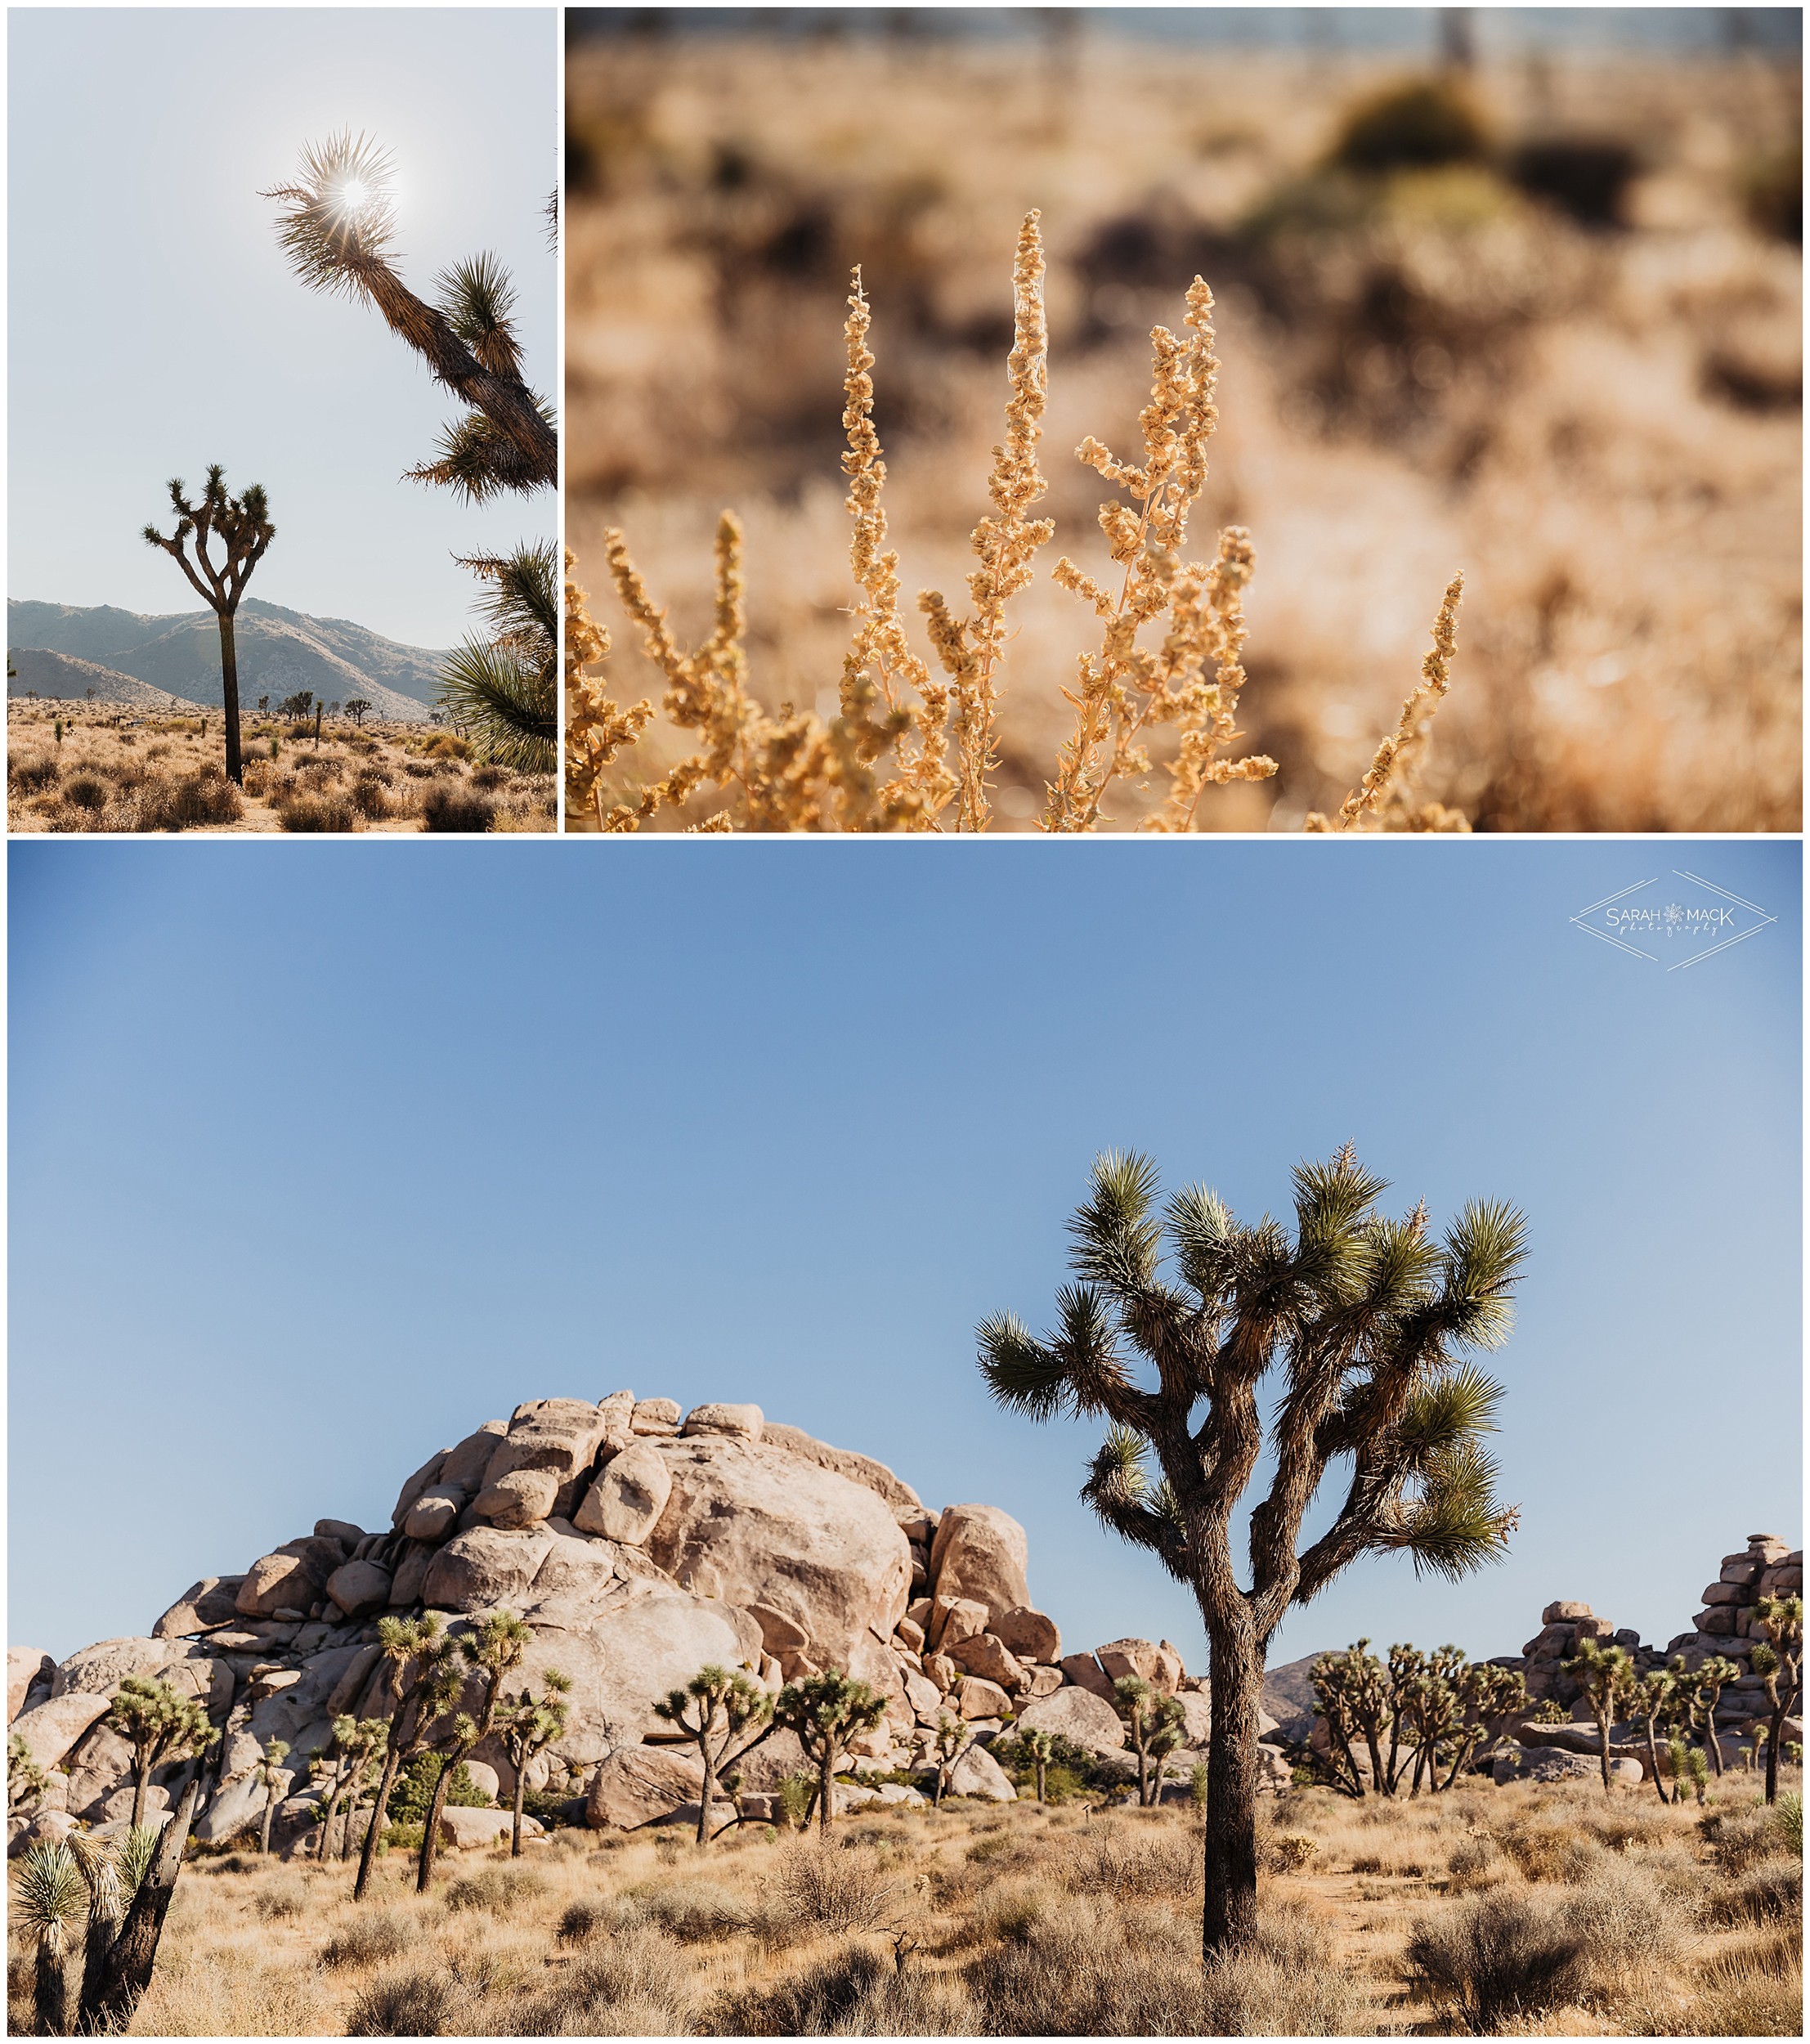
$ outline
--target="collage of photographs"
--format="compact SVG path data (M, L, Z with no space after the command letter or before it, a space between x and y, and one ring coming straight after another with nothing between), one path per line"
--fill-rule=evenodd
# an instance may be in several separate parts
M1803 11L1799 7L62 5L7 11L7 841L8 2033L42 2036L1803 2036Z

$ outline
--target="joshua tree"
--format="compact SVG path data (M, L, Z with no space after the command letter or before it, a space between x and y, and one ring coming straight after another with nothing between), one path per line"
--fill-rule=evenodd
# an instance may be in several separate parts
M547 540L534 546L518 545L509 556L479 555L464 558L463 564L489 585L480 603L489 627L484 638L471 636L448 657L437 701L481 759L525 772L552 772L557 762L560 613L554 545Z
M1501 1555L1517 1516L1496 1502L1494 1466L1482 1449L1501 1389L1455 1351L1499 1345L1511 1326L1511 1295L1526 1255L1522 1217L1499 1203L1468 1205L1440 1244L1428 1239L1424 1207L1396 1221L1375 1210L1386 1182L1364 1170L1348 1146L1329 1163L1298 1166L1294 1175L1295 1234L1269 1219L1246 1226L1203 1187L1185 1190L1158 1216L1158 1174L1147 1159L1109 1154L1095 1164L1091 1195L1071 1223L1077 1281L1059 1293L1060 1331L1039 1341L1013 1316L994 1316L979 1329L981 1367L997 1399L1039 1420L1068 1412L1110 1423L1082 1495L1113 1530L1154 1553L1194 1594L1210 1638L1212 1710L1203 1942L1209 1952L1248 1944L1257 1931L1256 1755L1260 1689L1269 1642L1291 1603L1306 1602L1362 1553L1400 1551L1453 1580ZM1286 1378L1269 1426L1276 1476L1249 1521L1250 1589L1234 1577L1230 1521L1266 1444L1258 1390L1273 1369ZM1349 1464L1346 1495L1323 1534L1298 1548L1303 1520L1333 1462ZM1154 1372L1154 1389L1134 1378L1127 1346ZM1165 1234L1176 1262L1172 1278L1162 1267ZM1145 1467L1153 1450L1163 1474L1153 1486Z
M1599 1640L1588 1638L1579 1640L1576 1654L1561 1663L1564 1671L1577 1680L1599 1732L1602 1780L1606 1794L1612 1787L1609 1747L1611 1727L1624 1706L1631 1700L1635 1685L1633 1661L1627 1650L1618 1646L1604 1647Z
M400 1766L426 1746L440 1720L457 1701L462 1685L461 1672L437 1613L426 1612L418 1618L386 1616L379 1620L379 1640L396 1694L371 1822L365 1834L353 1899L361 1899L368 1887L378 1840L385 1824L389 1800Z
M43 1842L29 1849L13 1889L11 1921L14 1928L35 1942L35 2026L39 2035L67 2036L74 2033L79 2011L78 1928L86 1922L89 1892L69 1848L60 1842Z
M1113 1707L1125 1726L1136 1760L1139 1806L1149 1807L1153 1801L1149 1765L1154 1759L1158 1764L1158 1784L1166 1757L1181 1741L1185 1726L1183 1709L1178 1700L1163 1694L1141 1677L1131 1674L1118 1678L1113 1683Z
M363 1789L369 1785L369 1768L387 1747L388 1722L381 1719L358 1719L347 1713L333 1720L334 1777L328 1797L321 1813L318 1857L325 1860L333 1850L332 1828L342 1800L350 1795L340 1858L348 1857L352 1817Z
M242 782L239 702L234 619L244 585L276 536L262 486L253 484L240 499L231 496L225 489L222 464L209 465L206 484L198 504L188 501L181 477L172 479L168 486L177 521L173 534L166 537L155 525L146 524L142 532L146 542L168 553L181 568L187 580L217 615L221 646L226 773L234 783ZM210 536L217 540L224 558L217 567L208 550ZM191 564L184 543L193 536L195 558Z
M1677 1656L1673 1665L1663 1670L1651 1670L1633 1682L1628 1693L1628 1714L1631 1721L1643 1725L1649 1755L1649 1769L1661 1804L1669 1800L1660 1777L1658 1745L1659 1732L1677 1721L1684 1709L1686 1698L1681 1688L1682 1656Z
M128 1676L123 1680L107 1715L108 1726L124 1737L132 1746L134 1790L131 1822L134 1828L142 1825L149 1775L155 1768L204 1746L212 1729L205 1709L161 1680L141 1676Z
M506 1703L497 1714L496 1729L514 1773L511 1858L521 1857L522 1826L529 1760L562 1735L567 1723L569 1706L566 1700L572 1685L570 1677L550 1667L543 1673L543 1694L538 1698L526 1686L513 1703Z
M1046 1772L1054 1753L1054 1736L1046 1730L1032 1728L1021 1733L1019 1741L1033 1768L1037 1801L1042 1805L1046 1801Z
M354 724L356 728L361 728L363 719L370 712L372 706L368 700L356 697L347 701L343 706L346 715Z
M773 1701L742 1671L710 1663L683 1688L676 1688L652 1706L656 1715L690 1736L699 1749L703 1768L697 1841L701 1846L710 1842L712 1809L719 1773L758 1745L773 1729Z
M1472 1764L1481 1749L1486 1750L1498 1735L1498 1722L1507 1714L1526 1708L1528 1700L1525 1679L1519 1670L1500 1668L1486 1662L1470 1664L1456 1684L1463 1718L1452 1736L1455 1751L1452 1764L1440 1787L1449 1791L1465 1768Z
M128 1833L119 1858L122 1889L131 1895L121 1925L107 1948L104 1965L91 1966L84 1977L80 2024L84 2033L125 2031L153 1976L162 1930L180 1873L199 1797L199 1782L191 1782L161 1833L136 1827Z
M1768 1804L1776 1802L1778 1759L1785 1720L1798 1706L1801 1698L1803 1630L1803 1601L1801 1596L1762 1598L1754 1609L1767 1637L1753 1648L1750 1661L1753 1672L1762 1678L1770 1710L1767 1729L1765 1800Z
M558 443L550 409L521 377L522 352L511 322L516 294L506 271L487 253L455 266L436 278L438 304L428 305L405 286L392 261L396 224L392 195L393 160L374 141L345 131L302 150L298 180L261 195L281 202L278 238L299 279L307 286L374 306L395 334L421 356L435 378L471 407L465 417L442 431L436 461L410 473L418 479L446 485L479 504L504 492L558 486Z
M939 1713L934 1737L934 1749L937 1762L932 1793L933 1807L939 1808L957 1764L974 1743L974 1736L966 1723Z
M272 1739L265 1749L263 1757L254 1773L254 1779L267 1791L260 1826L259 1854L268 1855L275 1810L281 1792L293 1777L282 1764L291 1750L287 1741Z
M476 1716L463 1713L453 1721L450 1744L445 1749L424 1824L418 1867L417 1891L424 1894L429 1886L437 1847L437 1830L455 1772L491 1730L501 1701L503 1680L522 1659L534 1637L531 1628L516 1613L500 1609L486 1614L472 1633L460 1636L456 1643L459 1656L480 1683L480 1701Z
M784 1687L774 1705L774 1726L792 1729L818 1773L818 1818L820 1832L827 1832L833 1818L834 1777L853 1739L879 1725L886 1710L885 1699L866 1685L832 1668Z
M48 1785L48 1775L38 1766L23 1736L16 1732L9 1735L7 1759L7 1803L9 1816L25 1813L38 1801Z
M1382 1662L1369 1652L1369 1638L1361 1638L1342 1653L1321 1655L1314 1663L1310 1674L1319 1712L1327 1722L1333 1772L1339 1786L1360 1800L1366 1794L1364 1775L1351 1749L1353 1738L1362 1734L1370 1758L1370 1781L1381 1795L1391 1793L1380 1747L1384 1724L1392 1723L1394 1714L1387 1675ZM1342 1775L1338 1762L1342 1759L1349 1779Z
M1712 1655L1699 1665L1693 1677L1687 1676L1682 1655L1674 1656L1668 1668L1678 1683L1687 1721L1693 1729L1701 1728L1714 1773L1718 1777L1724 1772L1714 1717L1723 1688L1741 1676L1740 1665L1721 1655Z

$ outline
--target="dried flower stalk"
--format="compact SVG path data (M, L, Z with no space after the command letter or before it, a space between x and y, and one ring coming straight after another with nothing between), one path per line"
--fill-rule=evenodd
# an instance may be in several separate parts
M1212 569L1179 565L1189 512L1206 485L1206 446L1217 424L1211 290L1198 276L1186 294L1185 341L1163 325L1154 329L1151 399L1139 416L1145 458L1139 468L1122 462L1091 435L1077 449L1077 458L1127 492L1132 504L1109 500L1098 513L1111 557L1123 570L1116 599L1065 556L1052 572L1058 584L1088 600L1105 626L1100 652L1081 656L1076 689L1063 692L1077 712L1074 733L1062 749L1041 823L1048 832L1086 831L1097 827L1102 799L1113 779L1152 770L1142 739L1147 729L1172 723L1181 728L1170 796L1150 828L1187 830L1204 787L1273 775L1276 764L1261 755L1229 762L1215 755L1236 736L1236 697L1243 684L1242 590L1253 565L1248 536L1241 527L1228 528ZM1140 630L1167 610L1170 628L1158 651L1139 645Z
M653 706L645 699L625 710L611 698L603 684L586 675L585 668L603 663L612 648L607 630L589 615L587 594L571 576L576 560L569 547L565 553L565 679L567 721L567 798L568 811L589 808L595 812L601 828L612 827L602 806L601 778L620 751L633 745L655 715Z
M926 591L919 598L938 657L952 684L960 795L958 828L983 831L990 820L987 777L999 764L996 749L998 671L1006 640L1006 607L1009 599L1030 583L1034 551L1054 536L1054 521L1029 519L1025 514L1048 487L1036 463L1047 383L1047 333L1042 296L1045 266L1037 209L1025 217L1020 232L1014 272L1015 343L1010 359L1006 442L995 449L989 491L997 517L983 517L974 529L971 545L982 565L968 578L975 615L957 624L939 592Z
M1449 687L1451 662L1455 648L1457 618L1463 588L1461 573L1449 583L1433 630L1433 644L1422 662L1422 680L1405 701L1396 730L1382 739L1364 776L1330 823L1320 812L1310 813L1303 827L1311 833L1364 829L1368 818L1375 818L1369 828L1468 832L1468 818L1436 803L1414 807L1407 798L1414 769L1424 755L1432 715Z

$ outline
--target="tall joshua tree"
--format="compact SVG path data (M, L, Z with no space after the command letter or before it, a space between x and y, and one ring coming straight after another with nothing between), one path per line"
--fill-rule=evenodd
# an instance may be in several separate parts
M430 1611L414 1619L388 1616L379 1620L379 1644L389 1667L391 1683L396 1695L371 1822L365 1834L353 1899L362 1899L369 1885L378 1842L384 1828L389 1800L400 1767L426 1746L440 1720L457 1701L464 1681L457 1658L438 1615Z
M1609 1732L1618 1715L1634 1698L1636 1679L1632 1657L1625 1648L1617 1646L1604 1647L1599 1640L1588 1638L1579 1640L1576 1654L1561 1663L1562 1669L1579 1683L1599 1733L1602 1780L1606 1794L1612 1790Z
M166 1682L141 1676L128 1676L122 1681L107 1715L107 1726L122 1735L132 1746L134 1757L132 1826L142 1825L150 1774L155 1768L186 1755L204 1745L211 1728L206 1710L196 1701L181 1694Z
M534 1638L531 1629L519 1616L504 1609L486 1613L472 1633L459 1637L456 1647L467 1668L477 1677L480 1695L477 1714L463 1713L454 1720L425 1820L418 1866L417 1892L425 1893L430 1884L437 1853L439 1822L456 1769L491 1731L502 1702L504 1679L520 1663Z
M242 782L238 684L234 618L247 580L276 536L263 486L253 483L237 499L226 492L222 465L215 463L208 468L206 483L198 502L188 500L181 478L172 478L168 487L177 522L168 537L154 524L142 528L146 542L171 554L204 601L217 613L221 646L226 773L234 783ZM210 539L217 543L222 558L217 566L208 550ZM195 558L191 563L186 545L192 537Z
M1149 1807L1158 1799L1164 1762L1184 1735L1184 1711L1179 1700L1163 1694L1141 1677L1131 1674L1118 1678L1113 1683L1112 1705L1124 1726L1136 1758L1139 1806ZM1151 1760L1157 1762L1158 1775L1155 1794L1149 1775Z
M1778 1758L1785 1721L1801 1701L1804 1605L1801 1596L1761 1598L1754 1611L1766 1638L1754 1647L1749 1659L1754 1673L1762 1678L1769 1707L1767 1746L1765 1801L1770 1804L1776 1801Z
M527 1765L531 1759L562 1735L567 1725L571 1679L557 1669L548 1668L542 1675L542 1693L538 1697L526 1686L513 1701L506 1701L498 1712L496 1729L514 1773L511 1858L520 1858Z
M1212 1700L1203 1943L1209 1953L1248 1945L1257 1933L1256 1773L1259 1698L1269 1641L1291 1604L1305 1603L1362 1553L1398 1552L1454 1580L1502 1553L1517 1515L1496 1501L1494 1466L1481 1448L1502 1391L1458 1352L1500 1345L1512 1325L1511 1296L1526 1255L1526 1222L1506 1204L1471 1204L1439 1243L1429 1239L1424 1205L1398 1221L1376 1210L1387 1182L1364 1170L1348 1146L1329 1162L1296 1168L1293 1233L1271 1218L1243 1224L1206 1188L1185 1188L1158 1212L1159 1174L1147 1158L1109 1153L1095 1161L1091 1195L1070 1222L1075 1281L1058 1293L1058 1330L1040 1339L1010 1313L989 1317L978 1330L981 1369L996 1399L1037 1420L1066 1414L1104 1419L1110 1428L1081 1493L1109 1526L1157 1557L1195 1595L1210 1642ZM1234 1574L1231 1520L1267 1445L1276 1473L1249 1519L1248 1589ZM1346 1494L1324 1533L1302 1546L1301 1523L1333 1464L1343 1465ZM1282 1380L1266 1427L1258 1394L1272 1372ZM1146 1461L1154 1451L1162 1476L1153 1484Z
M768 1735L773 1727L773 1701L742 1671L711 1664L705 1665L683 1688L676 1688L652 1706L656 1715L690 1737L698 1747L703 1768L697 1841L701 1846L709 1844L714 1800L719 1775Z

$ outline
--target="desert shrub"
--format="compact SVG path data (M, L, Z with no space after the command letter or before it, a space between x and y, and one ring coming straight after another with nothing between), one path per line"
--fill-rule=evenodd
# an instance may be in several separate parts
M413 1938L410 1926L401 1916L387 1912L359 1916L336 1932L320 1952L318 1962L326 1968L369 1966L398 1958L406 1951Z
M1705 1907L1710 1920L1721 1925L1759 1924L1802 1916L1803 1862L1801 1858L1781 1856L1750 1862L1732 1880L1710 1894Z
M979 2013L957 1981L907 1967L902 1971L891 1958L852 1940L789 1979L730 1990L714 2003L703 2024L706 2034L763 2036L931 2036L974 2034Z
M243 818L244 806L240 791L218 766L210 764L191 774L166 780L146 780L139 797L138 827L148 831L179 831L185 828L235 822Z
M629 1889L624 1898L647 1921L656 1924L684 1944L717 1941L751 1927L753 1913L730 1889L715 1882L700 1880Z
M1591 1879L1606 1857L1602 1847L1568 1818L1534 1818L1509 1824L1496 1834L1499 1843L1528 1880L1573 1885Z
M651 1925L629 1925L602 1946L562 1968L547 1987L535 1994L510 1993L495 2010L477 2013L472 2027L477 2034L661 2036L689 2033L694 1989L692 1965L678 1943Z
M1275 1872L1293 1872L1306 1867L1319 1852L1319 1841L1302 1833L1273 1833L1264 1843L1263 1859L1266 1870Z
M1203 2012L1198 1924L1160 1916L1139 1922L1136 1939L1127 1938L1126 1924L1110 1908L1090 1901L1072 1901L1036 1921L1021 1939L1002 1942L967 1963L961 1976L978 2008L982 2034L1077 2034L1198 2035L1203 2033Z
M105 782L95 773L85 771L76 773L63 782L60 791L62 801L69 807L87 811L96 811L105 807L110 797L110 791Z
M777 1916L836 1934L880 1929L898 1912L905 1890L901 1884L888 1878L885 1863L871 1850L806 1840L788 1846L780 1855L768 1887Z
M46 757L8 761L7 778L9 787L24 795L36 794L56 785L61 771L59 763L54 757Z
M1198 1836L1194 1831L1135 1837L1108 1828L1105 1835L1077 1855L1070 1878L1077 1891L1121 1896L1181 1898L1198 1889L1203 1877L1203 1855Z
M390 807L389 790L392 777L384 769L368 767L361 770L352 785L350 798L355 808L368 818L382 818L388 814Z
M1678 1956L1679 1909L1651 1876L1638 1867L1624 1865L1601 1868L1589 1883L1561 1903L1561 1921L1579 1940L1582 1961L1593 1985L1607 1991L1622 1983L1627 1976L1669 1966Z
M392 1825L421 1826L430 1806L443 1756L428 1750L416 1755L398 1775L386 1809ZM454 1768L445 1802L452 1807L495 1807L491 1798L476 1786L463 1759Z
M346 2033L349 2036L434 2036L463 2033L460 1997L454 1983L443 1972L433 1968L415 1968L383 1974L361 1991L351 2009Z
M1459 1842L1447 1856L1447 1871L1450 1886L1458 1892L1495 1886L1506 1877L1507 1870L1503 1857L1492 1835L1480 1830Z
M412 1853L419 1850L424 1832L424 1805L423 1816L410 1822L388 1823L379 1842L379 1851Z
M1763 1804L1755 1804L1723 1812L1710 1811L1700 1822L1699 1831L1714 1849L1718 1866L1726 1873L1736 1876L1754 1864L1773 1856L1779 1851L1779 1836L1772 1811Z
M423 830L429 832L482 832L489 831L495 818L495 805L487 797L461 785L438 785L428 791L423 801Z
M253 1906L258 1915L270 1921L308 1914L312 1906L309 1888L304 1880L291 1878L274 1880L261 1887L253 1897Z
M1674 1834L1674 1827L1664 1813L1643 1800L1612 1804L1580 1813L1575 1821L1578 1829L1608 1849L1620 1853L1633 1847L1646 1849L1662 1845Z
M585 1943L609 1934L639 1914L614 1899L607 1900L586 1898L570 1904L562 1914L556 1932L557 1940L562 1943Z
M1418 79L1391 87L1359 103L1347 114L1331 158L1337 168L1360 173L1384 173L1481 159L1486 152L1486 138L1479 117L1463 94L1450 85L1437 79Z
M450 732L441 732L429 738L421 747L421 756L430 760L462 760L468 756L469 748L464 737Z
M486 764L475 769L469 777L470 786L484 791L491 791L507 785L512 778L508 769L493 764Z
M1203 2034L1212 2036L1335 2036L1357 2031L1364 2010L1341 1968L1325 1921L1304 1910L1284 1908L1271 1903L1261 1909L1257 1940L1252 1948L1208 1964L1203 1969Z
M547 1883L543 1876L533 1868L488 1867L455 1879L446 1892L445 1903L449 1912L485 1911L495 1915L511 1914L525 1903L544 1893Z
M403 773L412 779L427 779L434 778L440 770L436 765L419 760L410 759L403 763Z
M354 805L341 792L298 790L277 801L276 807L281 828L288 833L346 833L356 828Z
M1500 1889L1460 1901L1439 1915L1422 1919L1414 1925L1405 1953L1411 1985L1455 2014L1476 2032L1493 2033L1512 2016L1533 2015L1571 1997L1584 1975L1583 1939L1550 1904L1525 1895Z

